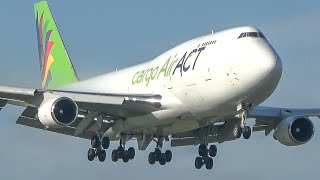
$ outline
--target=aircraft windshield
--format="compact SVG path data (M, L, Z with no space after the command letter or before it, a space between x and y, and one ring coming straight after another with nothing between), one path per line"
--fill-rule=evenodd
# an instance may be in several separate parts
M262 32L244 32L242 33L241 33L239 37L238 38L238 39L246 37L258 38L262 38L265 39L265 37Z

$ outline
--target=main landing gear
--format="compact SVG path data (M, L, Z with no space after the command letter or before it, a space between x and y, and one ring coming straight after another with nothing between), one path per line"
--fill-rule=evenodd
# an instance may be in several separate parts
M120 142L120 144L118 148L112 151L112 153L111 158L113 162L117 162L119 159L123 159L121 160L126 163L130 160L134 159L135 155L135 149L132 147L131 147L126 150L125 147L126 140L125 137L121 137Z
M154 164L158 161L160 165L165 165L167 163L171 162L172 158L172 152L170 150L166 150L164 153L161 151L163 144L163 139L161 136L159 139L158 137L157 146L154 152L150 152L149 157L148 155L148 160L149 164L153 165Z
M108 137L104 137L101 139L96 135L92 137L91 142L91 147L88 151L87 156L89 161L93 161L97 156L100 162L104 162L106 158L106 153L105 149L108 149L110 145L110 141Z
M163 154L159 148L156 148L154 152L150 152L149 157L148 155L148 160L149 164L153 165L157 161L158 161L160 165L164 165L169 162L171 162L172 158L172 152L170 150L166 150Z
M103 137L102 139L98 138L100 137L96 135L92 137L91 142L91 147L93 147L89 149L87 155L89 161L92 161L97 157L100 162L104 162L106 158L106 152L105 150L109 148L110 144L110 139L107 137ZM123 162L127 162L130 160L134 159L135 155L135 149L132 147L131 147L126 150L125 147L125 141L126 143L125 137L122 137L120 141L120 146L116 149L112 151L112 153L111 158L113 162L117 162L120 158L121 160L122 158Z
M207 147L207 145L203 144L200 144L198 149L198 153L199 155L195 160L195 166L197 169L201 169L204 164L208 170L213 168L213 158L216 157L217 153L217 146L215 145L211 145L208 150Z
M250 102L249 104L245 103L240 103L237 107L238 115L237 113L236 117L241 119L240 124L240 129L237 134L236 137L239 138L241 137L241 133L244 139L249 139L251 137L252 131L249 125L247 127L245 122L247 118L248 112L252 109L252 105Z

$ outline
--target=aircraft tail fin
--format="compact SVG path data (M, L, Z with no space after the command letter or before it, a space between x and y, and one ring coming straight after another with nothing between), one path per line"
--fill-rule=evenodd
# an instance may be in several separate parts
M41 75L41 85L43 89L53 89L69 84L79 81L79 79L76 73L68 54L55 22L52 15L48 5L46 1L42 1L34 4L34 9L36 25L38 42L39 55L39 59Z

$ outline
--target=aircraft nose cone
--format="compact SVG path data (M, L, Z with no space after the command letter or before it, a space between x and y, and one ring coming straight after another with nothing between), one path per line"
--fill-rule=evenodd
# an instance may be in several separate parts
M277 53L276 57L276 61L275 59L276 63L274 67L273 66L273 71L276 71L276 73L280 74L281 77L283 66L282 61L279 55Z
M260 67L261 72L262 76L267 76L272 79L279 79L281 76L282 72L282 68L283 68L281 59L279 55L272 49L266 49L261 51L261 60L257 67Z

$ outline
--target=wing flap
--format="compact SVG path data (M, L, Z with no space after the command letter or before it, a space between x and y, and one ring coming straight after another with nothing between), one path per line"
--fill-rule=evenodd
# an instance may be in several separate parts
M270 134L271 131L275 129L277 125L281 120L282 119L274 118L255 118L256 120L254 125L253 126L253 132L262 131L264 131L266 136Z
M24 111L22 112L21 116L24 117L31 118L35 118L36 114L37 116L38 110L39 109L32 107L26 107Z
M77 136L75 136L76 128L71 127L55 128L56 129L51 128L47 129L42 125L40 121L33 119L21 116L20 116L16 122L16 124L24 125L25 126L32 127L37 129L41 129L47 131L63 134L71 136L78 137L86 139L91 139L95 134L95 132L93 132L87 131L83 132Z

